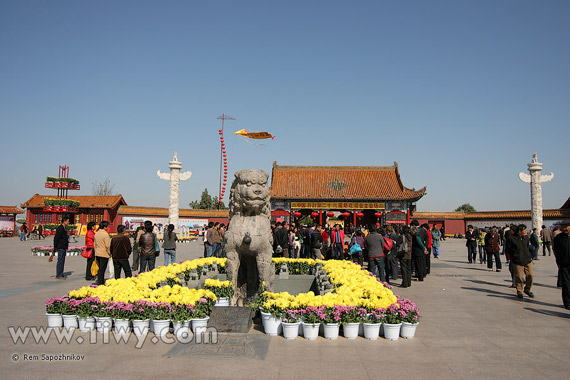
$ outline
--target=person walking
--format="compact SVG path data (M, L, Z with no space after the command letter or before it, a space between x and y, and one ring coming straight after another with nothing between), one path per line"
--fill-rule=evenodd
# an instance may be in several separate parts
M117 234L111 238L110 247L110 256L113 258L114 274L115 279L119 279L121 274L121 267L125 274L125 278L133 276L128 259L132 251L132 248L129 237L124 234L125 228L124 224L117 227Z
M208 227L205 233L204 243L206 251L205 252L205 257L209 257L213 256L214 250L214 222L209 222Z
M334 228L331 232L331 246L334 260L342 260L343 258L344 232L340 227L340 224L335 224Z
M433 224L431 231L432 243L432 249L434 258L439 259L440 249L440 241L442 237L442 235L439 229L438 230L436 224Z
M43 234L43 226L40 222L40 224L38 224L37 229L38 239L45 239L45 236Z
M29 230L28 229L26 222L25 222L21 225L20 230L20 241L26 241L26 237L28 233Z
M323 245L322 232L322 226L318 223L315 228L311 233L310 237L311 247L311 256L310 258L317 260L322 258L321 254L321 250Z
M69 238L67 232L67 227L69 224L70 219L69 216L64 216L61 223L58 227L55 234L54 239L54 251L57 250L58 255L56 267L56 280L64 280L68 277L64 275L64 270L66 255L69 244ZM48 260L50 263L53 259L53 251L51 256Z
M540 237L542 241L543 247L543 256L546 256L546 250L548 250L548 255L551 256L552 252L551 246L553 239L551 230L544 225L542 225L542 229L540 232Z
M479 256L480 264L486 263L486 258L487 256L485 250L485 237L487 233L485 229L479 229L478 232L478 236L477 241L478 239L478 244Z
M351 240L349 244L349 251L350 253L350 248L356 244L357 244L361 247L360 251L358 251L351 255L351 258L353 262L359 264L362 268L363 264L363 250L365 246L365 239L361 230L357 230L351 239Z
M99 228L94 237L94 247L97 263L99 267L97 281L97 285L103 285L105 282L105 274L109 261L111 257L110 247L111 241L110 237L108 233L108 221L103 221L99 224Z
M402 283L400 287L406 288L411 286L411 270L412 248L412 236L409 227L405 226L402 231L399 235L397 242L397 254L400 261L400 264L402 276Z
M500 272L502 268L500 257L500 247L499 245L500 237L496 228L494 226L485 236L485 250L487 257L487 267L489 271L493 271L493 258L495 259L496 271Z
M370 232L367 236L365 240L365 245L368 252L368 270L382 282L386 282L385 271L385 265L384 260L386 255L383 250L384 244L384 240L381 234L381 229L379 228L377 229L371 228Z
M90 257L87 259L86 268L86 272L85 277L86 281L92 281L96 279L96 276L93 275L91 269L92 269L92 265L95 260L94 244L95 234L93 230L95 226L95 222L92 221L87 224L87 230L85 240L86 250L90 253Z
M468 230L467 230L465 235L466 239L466 245L468 252L468 262L469 264L474 263L476 263L477 247L477 240L478 236L477 231L475 231L472 225L468 225Z
M423 281L426 273L426 261L424 256L427 255L427 249L423 243L419 232L421 228L417 226L411 226L412 246L412 256L416 269L416 275L418 281Z
M540 244L538 236L538 232L537 228L533 228L532 232L530 236L529 243L530 243L529 248L531 255L532 259L535 261L539 260L538 258L538 254L540 246Z
M164 265L166 266L170 264L174 264L176 261L176 249L177 235L174 231L175 226L172 224L168 224L167 231L164 233L163 240L164 238L162 247L164 250Z
M133 272L135 271L139 271L140 267L140 251L139 240L142 235L144 232L144 227L140 226L138 226L135 233L133 248L133 255L132 266L131 268Z
M570 220L566 220L561 223L561 233L557 234L553 241L553 249L557 265L559 269L558 274L559 282L562 289L562 298L565 309L570 310L570 234Z
M532 291L533 279L533 267L531 254L529 248L529 238L527 234L527 227L523 224L517 225L517 232L509 237L510 241L509 245L511 252L511 260L514 264L515 280L515 284L517 291L517 297L521 300L523 297L523 292L531 298L535 298Z
M152 271L155 267L156 254L155 245L156 238L153 232L153 228L152 223L145 223L145 233L141 237L139 241L140 249L140 260L141 264L140 273L145 272L148 267L148 271Z

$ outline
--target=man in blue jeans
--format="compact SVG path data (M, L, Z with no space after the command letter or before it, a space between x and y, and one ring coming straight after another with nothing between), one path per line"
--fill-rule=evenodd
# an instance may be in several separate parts
M57 250L58 254L56 269L56 280L64 280L68 277L64 275L64 269L66 253L68 248L68 236L66 227L69 225L70 218L67 216L62 217L62 223L58 226L54 238L54 250ZM53 253L48 260L50 263L53 259Z
M384 244L384 240L381 234L382 230L381 228L375 229L373 228L366 238L365 245L368 251L368 255L369 259L368 264L368 269L372 274L378 278L383 282L386 282L385 269L385 263L384 263L386 255L383 250Z

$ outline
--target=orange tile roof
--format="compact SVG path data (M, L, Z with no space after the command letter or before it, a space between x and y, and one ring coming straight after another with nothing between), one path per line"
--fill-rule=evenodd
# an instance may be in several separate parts
M118 214L123 215L159 216L168 216L169 212L168 208L154 207L125 206L120 206L118 210ZM225 218L229 217L229 209L217 210L193 209L179 209L179 217L188 217L195 218L199 217L206 218Z
M561 208L562 209L570 209L570 197L569 197L566 202L565 202Z
M15 206L0 206L0 214L23 214L24 212L23 210Z
M465 213L461 212L414 212L411 218L418 219L462 219L469 220L492 219L531 219L531 210L512 210L510 211L491 211L469 212ZM552 219L559 218L570 218L570 209L545 209L543 212L543 218L548 218Z
M79 208L113 208L119 204L126 205L126 203L121 194L117 195L109 196L77 196L69 195L68 199L80 202ZM48 198L58 198L54 195L41 195L35 194L26 202L21 204L21 207L26 208L31 208L44 207L44 200Z
M402 200L417 201L427 192L425 187L419 190L409 189L402 184L396 162L391 166L279 166L274 162L272 172L271 197L277 199L296 200L300 199L321 200Z

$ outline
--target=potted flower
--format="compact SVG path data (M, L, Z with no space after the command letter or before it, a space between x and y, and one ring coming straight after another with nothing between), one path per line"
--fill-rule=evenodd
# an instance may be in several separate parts
M367 313L365 309L359 308L355 306L339 306L340 310L341 319L343 326L343 333L345 338L350 339L354 339L358 337L359 329L361 323L365 318Z
M342 308L336 304L334 307L329 307L325 308L326 317L323 322L324 324L324 337L327 339L334 340L338 339L340 327Z
M46 308L46 315L48 319L48 326L53 328L58 327L62 327L63 324L61 312L67 302L67 297L54 297L45 302Z
M96 297L86 297L77 305L76 310L78 318L78 324L80 332L89 332L95 328L94 309L96 309L99 303L99 299Z
M133 331L136 336L143 336L147 334L149 330L150 322L150 302L142 300L137 300L134 304L131 314L132 327Z
M317 307L311 306L307 306L302 315L303 320L302 324L304 337L309 340L316 340L318 336L319 328L320 324L325 320L327 316L325 312L325 306Z
M134 307L136 307L133 304L120 302L114 302L111 314L112 319L113 317L114 327L114 332L119 335L124 334L128 334L131 332L130 321Z
M193 311L194 307L195 306L191 305L178 304L173 306L172 320L173 324L173 334L178 336L178 332L182 330L187 332L189 329Z
M67 302L63 303L61 312L62 314L64 328L71 330L78 328L77 313L77 309L79 305L80 305L82 301L75 299L68 299Z
M204 284L204 288L214 293L218 299L215 304L215 306L229 306L231 297L233 297L234 293L233 283L230 281L222 281L214 279L206 279Z
M401 310L399 304L395 303L383 310L384 316L382 319L384 331L384 338L391 340L398 340L400 333L400 329L402 324L402 320L406 315L405 311Z
M364 338L371 340L377 340L379 336L380 328L382 325L382 321L384 317L384 311L379 309L377 310L371 310L365 317L363 321Z
M282 323L281 321L283 336L287 339L296 339L299 334L299 327L301 323L300 320L303 311L297 310L285 310L282 316Z
M282 299L268 299L262 304L260 309L263 327L266 334L271 336L275 336L280 334L281 330L282 315L285 310L285 306L286 306Z
M108 333L112 326L112 315L114 307L114 302L102 302L95 305L97 307L93 308L97 331L103 333Z
M215 301L209 298L201 297L194 305L192 312L192 319L191 324L194 335L198 329L206 328L208 321L210 315Z
M160 336L165 336L169 332L170 324L171 319L173 311L171 304L166 302L160 302L152 304L152 311L151 318L155 335Z
M411 300L404 298L398 300L398 302L402 311L405 312L405 317L402 318L402 324L400 334L401 337L408 339L413 338L415 335L416 329L419 323L421 316L419 312L419 308Z

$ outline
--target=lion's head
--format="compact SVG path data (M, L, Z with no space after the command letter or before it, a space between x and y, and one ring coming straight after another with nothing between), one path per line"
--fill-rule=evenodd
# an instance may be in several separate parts
M268 183L268 175L265 171L253 169L240 170L235 173L235 179L232 184L230 192L229 208L230 210L230 218L234 215L270 215L270 197Z

